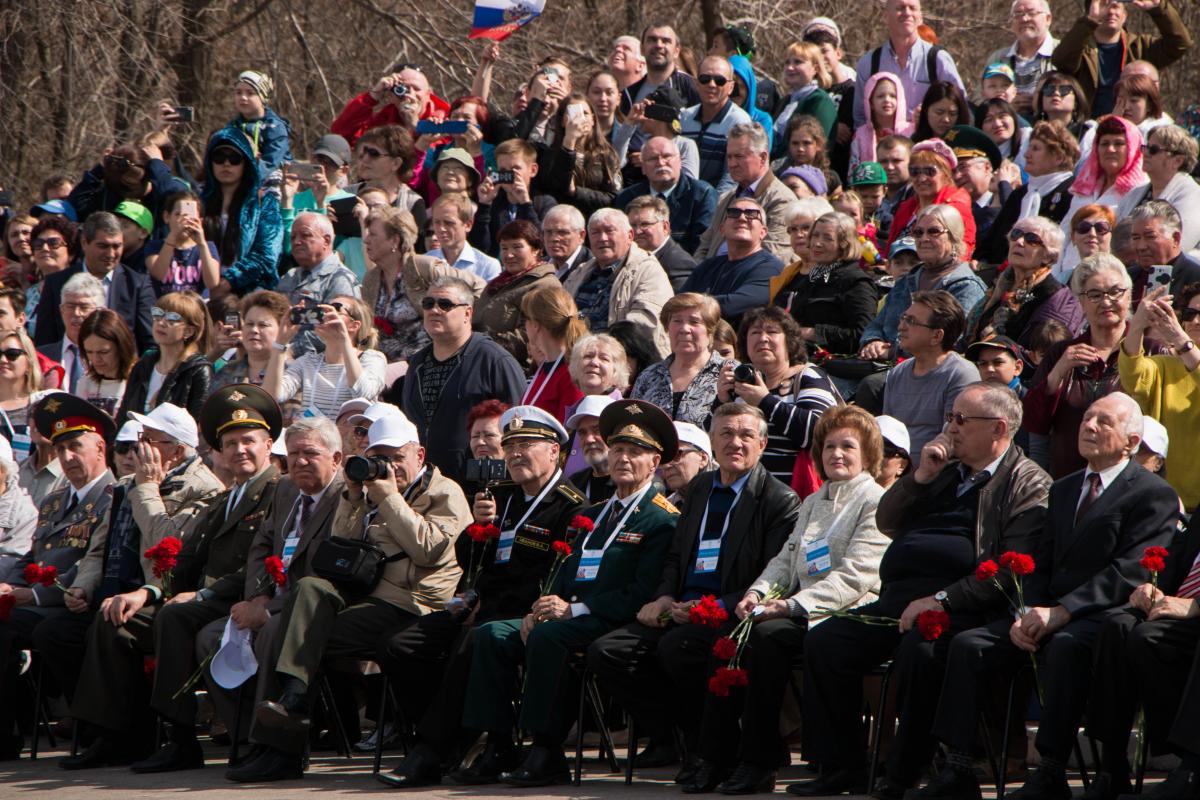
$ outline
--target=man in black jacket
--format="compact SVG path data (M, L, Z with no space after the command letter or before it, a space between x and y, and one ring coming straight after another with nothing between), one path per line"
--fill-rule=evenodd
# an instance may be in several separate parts
M998 676L1009 676L1035 656L1044 703L1036 740L1041 763L1022 788L1008 795L1016 800L1068 800L1071 796L1065 769L1087 701L1095 641L1106 622L1149 575L1139 563L1145 547L1169 545L1178 520L1179 500L1171 486L1130 459L1141 443L1142 417L1137 402L1119 391L1096 400L1085 413L1077 440L1088 467L1055 482L1051 487L1046 522L1034 559L1037 568L1025 581L1023 600L1027 610L1014 622L1009 616L959 635L952 641L933 733L948 747L947 766L923 789L910 791L905 797L916 799L979 797L979 786L973 770L972 754L976 744L981 698Z
M683 173L680 153L672 141L664 137L655 137L647 141L642 151L642 169L645 179L631 185L618 194L613 203L615 208L629 212L629 206L634 199L649 196L663 200L668 209L670 235L689 255L695 251L702 235L713 222L714 211L718 202L718 193L710 184L697 178L692 178Z
M626 209L635 242L641 247L656 258L666 272L674 291L678 292L696 266L696 260L671 237L669 211L665 202L660 197L640 196L631 201Z
M621 705L637 716L652 743L638 761L647 767L675 761L671 730L674 725L681 727L693 753L704 728L736 728L739 706L725 702L706 703L712 644L734 625L733 615L722 629L689 623L689 611L703 595L715 595L730 612L790 535L801 503L793 491L768 473L759 461L767 442L767 420L757 407L729 402L716 409L711 425L712 448L720 470L702 473L691 483L654 599L641 608L635 621L595 641L587 651L590 667ZM711 791L719 777L709 768L702 779L695 775L703 765L693 761L678 780L686 784L697 779Z

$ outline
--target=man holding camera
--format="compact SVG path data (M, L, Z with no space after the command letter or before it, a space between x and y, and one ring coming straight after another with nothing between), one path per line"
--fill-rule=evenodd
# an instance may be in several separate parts
M449 109L448 104L433 93L421 67L414 64L402 64L397 71L381 77L369 91L361 93L349 102L331 125L331 132L343 136L352 147L361 135L370 129L385 125L402 124L412 130L419 119L444 117Z
M301 777L302 755L309 725L309 691L325 659L354 658L369 654L381 636L441 608L452 596L462 573L454 553L454 541L471 520L470 508L459 486L427 463L414 425L399 413L379 419L370 428L366 455L349 458L344 469L346 484L332 527L349 538L363 538L384 553L378 580L365 598L351 604L349 586L354 576L339 573L335 562L322 569L317 555L313 574L291 585L278 626L281 633L276 659L261 666L260 681L268 681L265 696L279 699L258 703L250 741L262 745L252 759L226 773L227 779L238 782L261 782Z
M392 773L377 775L384 784L406 788L438 784L445 764L456 764L470 740L459 732L470 666L474 626L490 620L513 618L527 612L537 598L539 582L545 579L554 558L552 543L569 537L572 518L586 506L586 500L558 468L560 448L567 442L567 432L553 416L534 406L519 406L506 411L501 419L504 461L513 482L475 495L473 511L475 526L456 542L458 561L466 570L460 592L444 611L428 615L398 633L387 637L378 648L382 665L393 680L405 719L418 720L418 744ZM492 526L489 536L481 526Z

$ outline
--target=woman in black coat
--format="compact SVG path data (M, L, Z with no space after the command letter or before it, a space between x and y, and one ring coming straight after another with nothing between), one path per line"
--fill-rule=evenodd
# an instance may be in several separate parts
M145 414L161 403L169 402L187 410L192 417L197 418L210 389L213 373L212 365L205 355L209 334L209 319L203 300L192 291L163 294L152 309L154 346L139 359L131 372L116 420L118 426L123 425L131 411Z

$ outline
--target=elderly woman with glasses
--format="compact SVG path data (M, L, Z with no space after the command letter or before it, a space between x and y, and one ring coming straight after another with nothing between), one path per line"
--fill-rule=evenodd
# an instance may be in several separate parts
M939 204L949 205L957 210L962 220L963 232L958 250L960 261L971 261L976 241L976 229L972 208L972 200L966 190L956 186L953 176L957 163L957 158L951 148L941 139L933 138L921 142L913 147L909 165L909 173L914 195L898 206L889 231L890 236L888 246L899 238L912 235L911 229L917 217L917 212L929 206Z
M1050 473L1056 480L1087 465L1078 448L1078 432L1085 411L1094 401L1121 388L1117 360L1121 340L1125 336L1131 309L1131 279L1123 264L1110 254L1097 254L1081 261L1071 277L1070 287L1079 299L1088 325L1087 330L1072 339L1060 342L1047 349L1024 399L1024 428L1033 434L1048 435L1050 440Z
M1162 423L1171 439L1178 443L1195 441L1200 431L1200 405L1195 400L1195 371L1200 365L1200 283L1189 283L1184 286L1172 304L1165 287L1159 287L1146 295L1133 316L1121 346L1118 367L1122 389L1137 400L1144 413ZM1179 494L1186 510L1192 512L1200 503L1200 463L1188 448L1176 446L1166 456L1166 477ZM1151 356L1143 351L1147 335L1170 346L1170 352Z
M1056 223L1041 216L1019 220L1009 231L1008 269L1000 275L991 294L981 307L979 315L968 328L970 341L977 341L999 335L1009 337L1024 347L1029 347L1029 336L1037 324L1050 318L1063 323L1074 335L1081 329L1084 313L1072 290L1050 275L1063 245L1062 231Z
M1196 166L1199 148L1196 139L1180 126L1169 123L1150 130L1142 149L1144 170L1149 179L1149 186L1140 191L1129 192L1117 206L1116 219L1125 219L1140 205L1151 199L1168 201L1178 211L1182 222L1180 248L1184 253L1194 249L1200 242L1200 187L1190 174Z
M204 301L194 292L176 292L162 295L151 310L153 323L152 334L156 346L139 359L130 373L116 421L121 426L128 418L129 411L146 414L163 402L170 402L185 409L196 418L211 387L213 368L206 354L210 331L210 322Z

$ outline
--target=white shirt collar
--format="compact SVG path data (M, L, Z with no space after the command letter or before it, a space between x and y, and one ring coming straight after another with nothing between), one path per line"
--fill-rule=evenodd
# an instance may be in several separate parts
M1035 56L1036 57L1048 58L1052 56L1058 42L1053 36L1047 33L1042 42ZM1010 57L1015 57L1020 58L1018 51L1018 42L1015 40L1006 53Z
M981 208L985 208L990 205L993 195L992 191L987 191L976 200L974 201L975 205Z
M107 475L107 471L106 471L81 488L73 490L78 502L82 503L84 499L95 486Z
M1101 482L1101 491L1106 490L1120 473L1123 471L1128 464L1129 459L1125 458L1116 464L1103 470L1098 472ZM1088 486L1088 476L1096 472L1088 466L1085 470L1083 485L1086 492Z

